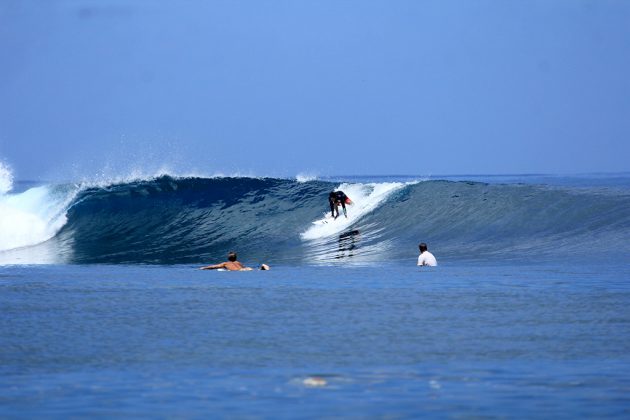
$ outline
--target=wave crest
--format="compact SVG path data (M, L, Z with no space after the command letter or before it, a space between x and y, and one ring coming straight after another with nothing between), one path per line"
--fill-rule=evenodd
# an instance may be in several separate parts
M578 190L530 185L507 185L454 181L427 181L410 183L360 182L339 184L315 180L309 182L272 178L223 177L213 178L183 178L164 175L149 179L99 185L66 185L38 187L19 194L4 194L0 201L0 250L28 246L45 241L63 261L121 263L198 263L222 260L228 250L236 250L249 263L271 262L275 264L356 262L365 263L391 260L393 255L402 261L416 258L418 242L427 242L438 257L458 260L576 258L596 252L601 255L630 255L630 195L602 194L602 189ZM311 224L328 211L328 192L337 188L344 190L356 203L348 208L349 219L342 219L340 224L322 227Z

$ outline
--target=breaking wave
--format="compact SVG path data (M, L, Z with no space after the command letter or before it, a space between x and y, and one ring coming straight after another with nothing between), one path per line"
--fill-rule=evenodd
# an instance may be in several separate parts
M606 188L575 188L558 186L434 180L418 182L335 182L311 178L287 179L239 177L181 178L165 175L154 178L94 186L71 184L37 186L18 193L0 190L0 263L34 263L41 262L194 264L222 260L228 250L237 250L245 263L300 264L370 263L392 261L413 260L417 255L417 242L427 242L441 262L479 260L517 260L537 262L556 259L605 258L628 258L630 247L630 195L607 192ZM348 208L349 217L322 226L311 223L323 217L328 208L327 195L333 189L343 189L356 203Z

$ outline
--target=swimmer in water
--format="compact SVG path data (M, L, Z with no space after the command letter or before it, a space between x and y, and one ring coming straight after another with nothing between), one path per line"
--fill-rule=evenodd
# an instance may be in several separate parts
M247 267L238 261L237 260L237 254L234 252L229 252L228 257L228 261L222 263L200 267L200 270L204 270L223 269L230 271L249 271L254 270L250 267ZM260 266L260 270L270 270L270 268L267 264L263 264Z

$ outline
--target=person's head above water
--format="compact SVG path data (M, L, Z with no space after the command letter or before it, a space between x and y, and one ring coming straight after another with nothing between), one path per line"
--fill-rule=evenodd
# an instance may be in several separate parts
M235 262L237 259L237 254L234 252L232 251L228 253L228 260L232 262Z
M427 243L420 243L419 246L420 253L424 252L428 250L428 248L426 244Z

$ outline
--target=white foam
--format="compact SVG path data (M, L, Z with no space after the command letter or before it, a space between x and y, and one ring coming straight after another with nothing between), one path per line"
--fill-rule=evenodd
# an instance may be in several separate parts
M352 205L347 206L348 217L346 218L342 215L335 220L325 224L311 225L306 231L301 234L302 239L307 240L313 240L328 237L340 233L358 221L363 217L384 203L392 193L402 188L408 184L395 182L390 183L351 184L343 183L336 189L344 191L349 198L353 201Z
M8 194L0 196L0 251L35 245L46 241L54 236L67 221L66 210L76 195L78 188L63 191L46 186L32 188L19 194Z

